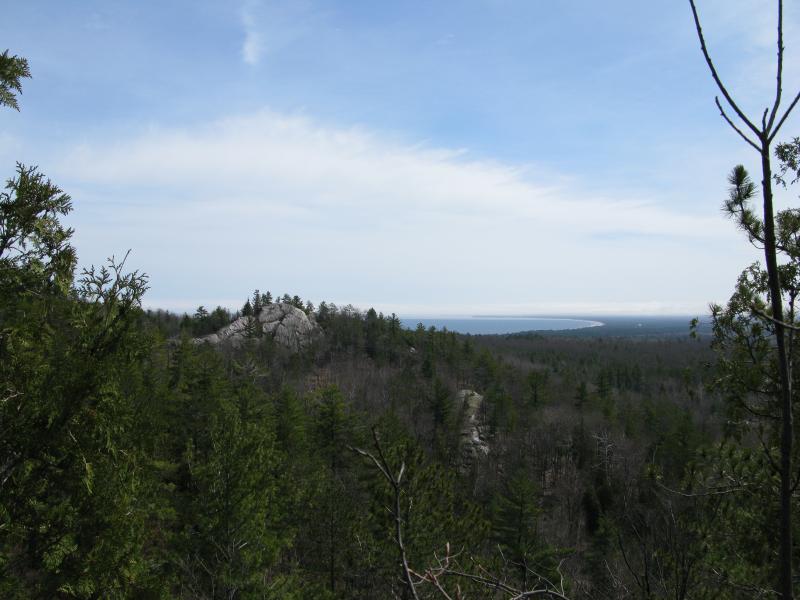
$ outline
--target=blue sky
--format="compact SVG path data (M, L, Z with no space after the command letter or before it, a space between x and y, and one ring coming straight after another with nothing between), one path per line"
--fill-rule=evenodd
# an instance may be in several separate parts
M715 92L699 50L687 0L550 2L499 0L460 2L261 1L69 2L31 0L6 6L0 28L1 46L29 59L34 78L25 84L21 112L0 111L0 164L10 176L15 160L36 164L74 197L75 242L84 266L132 250L129 264L151 275L148 305L188 311L200 304L236 306L255 288L413 315L557 313L695 313L730 295L737 274L757 256L720 212L727 172L738 162L757 172L757 157L721 122L713 103ZM774 12L764 0L697 0L712 53L735 95L752 114L770 103L774 80ZM789 4L786 17L786 94L800 86L798 10ZM794 118L785 125L783 139L800 134ZM791 203L796 190L780 198Z

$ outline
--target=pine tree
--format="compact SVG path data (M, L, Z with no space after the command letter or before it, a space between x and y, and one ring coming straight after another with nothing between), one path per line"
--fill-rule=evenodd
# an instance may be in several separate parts
M529 406L535 408L541 406L544 400L544 390L548 377L547 371L539 371L533 370L527 375L528 397L528 402Z
M526 590L532 582L538 583L537 577L551 577L556 567L552 549L539 538L538 523L540 512L538 491L529 477L522 471L517 471L506 481L503 492L496 500L494 510L493 527L495 538L512 566L516 568L520 585Z
M433 422L433 435L435 439L440 435L447 432L453 412L453 404L452 395L450 391L439 377L435 377L431 394L430 408Z
M354 531L359 526L356 472L353 468L354 457L348 446L356 441L355 425L345 406L344 399L338 388L332 386L321 390L315 395L312 429L312 451L317 460L317 468L313 478L314 484L304 512L308 516L304 548L311 570L316 572L330 592L346 597L346 576L353 563L358 560L356 547L350 542L355 538Z
M586 382L582 381L577 387L575 393L574 399L575 405L581 411L586 405L588 401L588 391Z
M177 535L171 560L181 573L181 585L194 597L262 597L270 588L263 574L276 562L280 551L288 541L287 532L278 526L285 518L285 494L281 493L282 460L275 447L273 420L262 393L250 383L243 381L232 387L217 356L209 353L187 376L188 392L198 400L190 401L186 407L194 413L187 424L180 468L183 473L178 520L184 527Z
M774 344L774 352L770 352L776 377L764 381L776 382L771 393L773 407L769 409L771 425L776 425L770 444L778 447L777 465L780 476L780 487L777 495L780 505L778 562L781 568L776 590L784 600L794 598L794 560L793 523L796 462L794 415L795 398L793 374L794 289L800 288L795 282L796 265L800 255L796 248L796 235L800 227L794 211L781 211L776 214L773 195L772 147L776 137L800 98L800 91L786 107L781 109L784 59L783 22L784 8L782 0L777 0L777 57L775 93L768 106L754 118L748 117L733 98L720 78L707 47L695 0L690 0L693 19L704 59L732 117L717 97L716 105L725 121L758 155L761 168L761 210L755 210L748 205L756 190L742 165L734 167L729 180L731 192L724 208L746 234L750 242L763 252L765 268L747 272L740 278L739 288L725 311L715 309L715 334L718 340L739 338L739 343L747 344L747 334L742 338L732 320L749 321L745 327L755 328L756 337L763 338L757 330L769 332L770 344ZM760 362L758 357L739 356L739 360L746 371L750 362Z

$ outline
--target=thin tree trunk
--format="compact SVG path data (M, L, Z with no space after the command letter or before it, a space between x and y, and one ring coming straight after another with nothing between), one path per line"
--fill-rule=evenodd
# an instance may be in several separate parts
M783 600L793 599L792 564L792 487L793 419L790 365L785 342L785 332L780 280L778 269L775 232L770 155L770 143L766 132L761 135L761 148L764 234L764 250L771 301L772 315L775 320L775 331L780 382L781 431L780 436L780 555L780 592Z

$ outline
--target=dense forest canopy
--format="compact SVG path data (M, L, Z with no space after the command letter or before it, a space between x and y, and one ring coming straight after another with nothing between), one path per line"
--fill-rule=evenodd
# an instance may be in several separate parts
M778 96L758 127L739 110L715 72L692 1L702 50L725 99L750 131L737 130L763 157L762 211L751 206L758 190L743 167L733 168L726 211L766 257L743 272L727 305L712 307L712 330L686 325L685 334L617 335L609 329L584 336L534 333L475 337L429 327L403 328L398 316L255 290L238 311L200 306L190 315L141 308L149 277L126 268L127 255L76 274L77 256L63 219L72 209L72 199L35 166L18 164L0 195L0 595L4 598L586 598L792 598L797 558L797 492L795 304L800 289L797 209L772 211L770 185L792 186L800 175L800 141L772 144L781 125L779 65ZM0 55L0 105L19 110L18 96L30 71L26 60L7 51ZM304 325L289 336L287 318Z

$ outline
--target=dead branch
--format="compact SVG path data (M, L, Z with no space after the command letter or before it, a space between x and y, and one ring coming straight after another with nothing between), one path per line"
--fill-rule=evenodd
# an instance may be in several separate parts
M396 475L386 459L377 430L372 428L375 453L350 446L351 450L368 459L380 472L384 480L388 482L393 492L393 506L387 509L392 516L395 524L394 540L399 553L405 585L414 600L419 600L418 587L428 583L444 600L463 600L460 586L456 583L455 596L448 592L443 583L443 579L462 579L477 583L503 593L511 600L522 600L530 598L544 598L553 600L570 600L565 594L563 576L560 563L558 569L560 582L558 586L542 575L531 569L527 570L544 584L529 590L521 590L490 574L480 564L476 565L480 574L472 573L461 568L457 561L459 553L452 554L450 544L446 542L444 557L434 553L434 563L423 570L419 571L410 567L403 539L403 522L401 510L402 480L406 467L403 461Z

